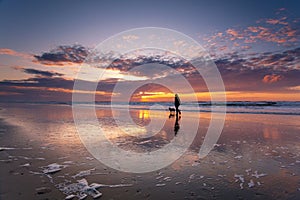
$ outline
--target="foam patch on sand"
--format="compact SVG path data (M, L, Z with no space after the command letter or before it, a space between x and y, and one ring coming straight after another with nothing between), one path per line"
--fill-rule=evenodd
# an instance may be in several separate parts
M17 148L4 147L0 147L0 151L9 150L15 150Z
M9 150L32 150L32 148L31 147L25 148L21 148L7 147L0 147L0 151Z
M87 196L91 196L94 198L98 198L102 196L102 193L98 191L95 187L89 186L87 180L85 179L80 179L82 180L78 180L77 183L73 183L65 186L61 188L59 188L61 191L67 195L66 199L71 199L75 197L76 197L79 199L83 199L87 197Z
M260 178L268 175L265 173L258 173L258 171L253 171L255 172L251 174L249 173L253 170L251 169L247 169L244 171L248 174L246 174L250 179L248 183L248 187L251 188L253 188L257 183L257 186L261 186L263 184L259 181L257 181L255 185L255 183L251 178L251 177L255 177L256 179L260 179ZM234 175L235 181L235 182L239 182L240 189L241 189L245 188L243 186L245 182L245 176L242 174L238 175L240 174L236 174Z
M42 167L43 169L43 173L46 174L52 174L62 170L62 169L66 167L66 165L60 165L56 163L52 163L54 164L50 164L47 166Z
M102 193L98 191L99 188L104 187L116 188L117 187L125 187L132 186L132 184L124 184L110 185L95 183L93 183L89 185L87 180L83 178L84 179L77 180L77 182L75 183L68 184L62 183L57 185L58 189L64 193L66 195L67 195L65 199L72 199L76 197L79 199L84 199L89 196L90 196L95 199L101 197L102 195Z
M75 175L71 177L74 177L72 178L82 177L86 176L91 175L92 171L93 171L96 169L94 168L92 169L81 171Z

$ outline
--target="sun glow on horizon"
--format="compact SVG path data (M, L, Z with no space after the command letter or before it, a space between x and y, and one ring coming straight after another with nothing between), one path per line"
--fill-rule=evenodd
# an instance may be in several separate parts
M292 93L270 92L259 92L237 91L226 91L225 93L227 102L228 101L299 101L300 99L300 93ZM174 100L171 98L174 98L174 93L168 92L140 92L137 96L139 97L138 101L144 102L148 102L167 101ZM180 97L182 101L191 101L193 98L195 95L199 102L200 101L210 101L213 94L216 98L218 95L222 96L225 94L222 92L197 92L195 93L179 93Z

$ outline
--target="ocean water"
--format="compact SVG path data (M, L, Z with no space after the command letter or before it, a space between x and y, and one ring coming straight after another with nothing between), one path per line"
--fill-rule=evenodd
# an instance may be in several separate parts
M180 110L184 112L211 112L212 110L215 112L224 112L224 106L227 114L228 113L267 114L290 115L300 115L300 102L298 101L244 101L214 102L216 103L206 102L181 102ZM132 102L128 103L124 102L96 102L94 105L97 108L127 109L141 109L150 110L148 109L157 110L168 110L169 107L174 107L174 104L171 102ZM90 106L94 106L90 104L79 102L77 102L73 105ZM71 105L73 103L67 103Z

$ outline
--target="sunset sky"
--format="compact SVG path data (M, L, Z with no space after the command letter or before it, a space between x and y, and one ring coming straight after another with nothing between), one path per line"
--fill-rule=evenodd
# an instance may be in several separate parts
M279 0L269 1L223 1L219 0L199 1L111 1L107 0L95 1L79 1L75 0L57 1L34 1L0 0L0 101L71 101L74 80L80 66L93 48L107 38L125 30L142 27L159 27L173 29L189 36L205 48L217 66L222 76L225 86L228 100L260 100L275 101L279 100L300 101L300 2ZM167 78L168 72L165 72L166 76L156 76L152 72L146 71L142 74L125 74L126 67L149 62L166 63L182 74L193 86L199 100L209 100L209 94L204 84L194 73L189 64L182 61L175 61L171 56L162 56L158 57L145 55L138 57L126 57L118 58L112 65L108 75L98 88L96 101L109 101L114 85L119 81L130 84L140 83L150 78ZM137 101L149 101L172 100L174 94L166 88L156 85L145 85L137 91L133 98ZM180 95L184 100L189 101L191 94L182 88ZM83 94L90 91L81 91L76 91ZM127 40L136 38L131 35ZM89 80L82 80L88 84Z

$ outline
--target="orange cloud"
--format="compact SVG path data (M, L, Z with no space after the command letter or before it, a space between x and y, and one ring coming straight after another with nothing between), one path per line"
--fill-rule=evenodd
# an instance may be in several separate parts
M0 54L9 55L14 55L18 52L14 52L16 51L9 49L3 48L1 49L0 50Z
M284 25L288 25L288 22L284 21L288 18L287 17L283 17L279 19L268 19L267 18L266 23L274 25L279 24Z
M280 75L273 74L271 75L265 75L263 79L261 80L265 83L272 83L280 81L283 77Z
M247 28L252 32L255 33L259 32L259 28L257 27L251 26Z
M66 61L67 62L61 61L54 62L52 61L42 61L42 62L35 60L31 61L34 63L41 64L48 66L55 67L67 66L72 67L76 67L80 66L81 63L68 62Z
M28 58L32 57L32 55L20 52L15 51L11 49L5 48L0 48L0 55L8 55L21 57Z
M245 37L237 31L233 29L229 29L225 32L229 35L233 37L230 38L230 40L242 39Z
M228 29L226 32L231 35L234 36L238 36L239 35L238 32L233 29Z

